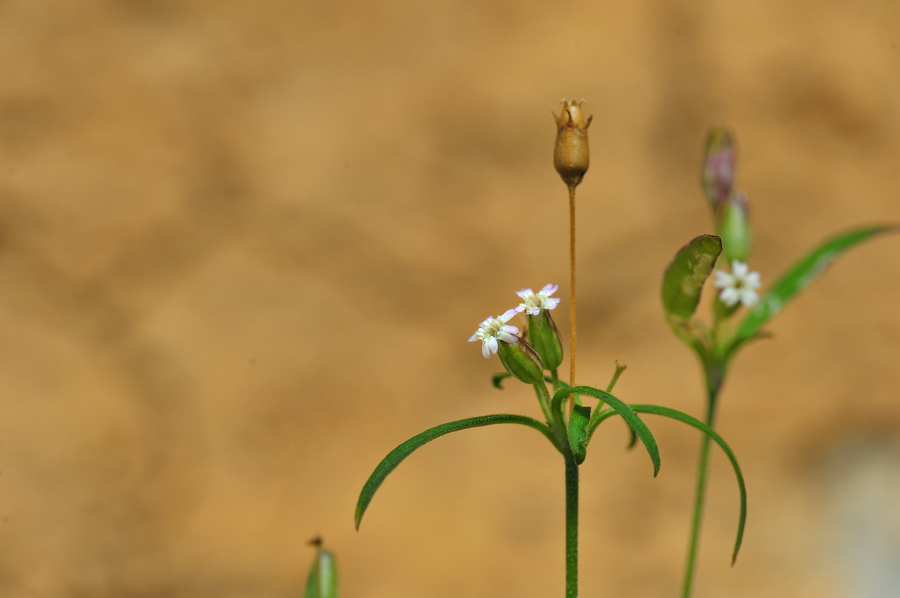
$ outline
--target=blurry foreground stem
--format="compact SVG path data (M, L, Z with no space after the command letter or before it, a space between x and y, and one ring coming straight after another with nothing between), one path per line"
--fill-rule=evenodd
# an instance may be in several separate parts
M699 545L699 539L705 500L705 491L708 467L710 447L710 439L709 435L704 435L701 442L698 470L697 483L695 491L694 505L687 559L684 573L682 591L682 598L687 598L691 596L697 556ZM725 365L712 361L704 364L707 388L707 406L705 422L709 427L713 428L717 400L725 375Z

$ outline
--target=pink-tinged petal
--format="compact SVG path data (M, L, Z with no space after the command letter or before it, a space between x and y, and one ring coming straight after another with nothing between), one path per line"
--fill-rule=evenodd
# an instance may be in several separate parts
M525 300L527 296L533 294L533 292L531 288L526 288L516 292L516 295Z
M496 354L498 350L498 342L496 337L490 337L485 341L491 354Z
M496 319L498 319L505 324L508 321L513 317L518 314L517 309L513 308L508 310L503 314Z
M562 299L556 298L549 298L544 301L543 308L550 310L554 309L558 306Z
M525 313L529 315L539 315L540 311L540 307L533 307L535 308L528 309Z
M527 304L523 303L521 304L515 308L514 308L517 313L520 313L526 310L526 305Z
M505 325L501 327L501 330L508 332L512 334L516 334L520 333L518 327L510 325Z
M485 341L482 346L482 353L484 357L489 359L491 354L488 343L489 342Z
M478 331L476 331L476 333L471 336L469 340L466 342L475 342L476 340L480 340L478 338Z
M557 291L558 289L558 285L554 285L551 283L549 283L542 288L541 291L546 293L547 295L551 295Z
M739 278L743 278L747 274L748 268L747 264L736 260L732 261L732 273L735 277Z
M733 287L728 287L723 289L719 296L720 300L724 303L729 307L736 305L740 299L740 292Z
M515 344L519 338L505 331L499 331L497 334L497 338L502 341L508 344Z

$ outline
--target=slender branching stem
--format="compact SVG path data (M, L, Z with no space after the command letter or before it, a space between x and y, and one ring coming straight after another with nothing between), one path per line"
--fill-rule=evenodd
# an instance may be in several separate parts
M696 487L689 545L682 587L682 598L690 598L696 569L700 532L705 502L705 493L709 460L710 446L710 437L704 434L701 443ZM724 378L724 367L714 363L707 363L705 369L707 388L707 406L705 423L712 428L714 423L717 400Z
M579 468L570 452L569 453L564 456L565 462L566 528L566 598L578 598L578 517L579 485Z
M570 377L569 382L570 386L575 386L576 344L576 248L575 225L575 185L569 185L570 241L570 361ZM570 415L574 407L574 395L570 395L568 402L568 412Z

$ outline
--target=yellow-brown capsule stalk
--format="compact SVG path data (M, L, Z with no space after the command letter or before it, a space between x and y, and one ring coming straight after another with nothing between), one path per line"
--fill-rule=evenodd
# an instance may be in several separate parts
M587 132L592 116L586 118L582 109L583 101L570 101L562 100L563 109L559 116L554 115L558 127L558 131L554 153L554 166L567 186L572 189L580 183L589 166L589 149Z

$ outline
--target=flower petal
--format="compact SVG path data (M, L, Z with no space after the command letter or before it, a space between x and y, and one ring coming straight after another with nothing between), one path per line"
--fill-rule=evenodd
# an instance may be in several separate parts
M558 285L554 285L551 283L549 283L542 288L541 291L542 292L546 293L547 295L551 295L557 291L558 289Z
M519 338L505 331L502 330L497 333L496 338L508 344L515 344Z
M543 303L543 308L549 310L555 309L562 300L558 298L547 298Z
M508 310L501 315L496 319L500 320L504 324L517 314L518 312L516 308L513 308Z
M469 338L467 342L473 342L477 340L479 340L478 335L480 331L481 330L479 330Z
M722 290L719 296L720 300L728 307L732 307L738 303L741 298L740 293L736 288L729 286Z
M483 343L482 348L482 353L485 358L490 358L491 353L489 348L488 341L489 340L485 340Z
M746 263L735 260L732 263L732 274L737 278L741 278L745 277L748 271L748 266Z
M492 336L487 338L485 342L491 354L496 354L498 350L498 343L497 338Z

